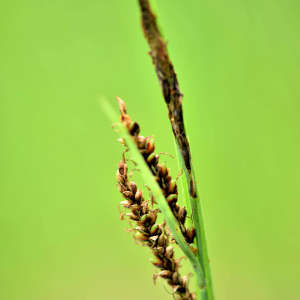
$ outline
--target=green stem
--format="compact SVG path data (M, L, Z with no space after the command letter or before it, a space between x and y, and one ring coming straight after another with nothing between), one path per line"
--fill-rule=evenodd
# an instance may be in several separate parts
M205 226L202 208L200 197L199 185L198 184L194 167L194 164L190 164L192 165L192 172L194 179L196 188L196 192L197 198L191 198L191 199L193 203L192 205L194 210L194 215L193 213L194 218L197 217L198 226L198 234L196 229L196 235L201 237L201 242L202 245L201 250L202 248L201 263L199 259L199 261L203 269L203 263L204 265L204 270L206 281L208 293L208 299L213 300L214 298L213 288L209 257L208 250L207 241L206 237ZM191 150L191 154L192 156L192 152Z
M195 182L196 192L196 198L190 197L191 206L192 206L194 226L196 231L196 238L197 236L196 242L198 250L198 259L200 264L204 271L206 280L208 295L208 299L212 300L214 297L212 283L211 273L208 252L207 242L206 238L205 227L202 209L200 197L199 187L197 183L196 176L193 163L191 164L193 177ZM182 166L184 163L184 161L180 151L178 142L176 140L176 146L177 152L180 158ZM188 170L184 168L185 177L187 181L187 185L190 180L190 176Z
M197 259L186 242L183 236L176 220L160 188L148 166L145 161L143 157L140 153L135 143L132 139L126 128L122 124L118 123L119 118L117 114L106 99L102 99L101 106L113 123L117 125L120 132L121 137L125 140L126 144L130 150L135 162L136 162L139 167L144 178L150 188L152 193L155 198L162 213L175 239L180 247L191 263L194 270L197 275L197 285L200 290L201 295L205 295L207 293L203 269L202 268Z

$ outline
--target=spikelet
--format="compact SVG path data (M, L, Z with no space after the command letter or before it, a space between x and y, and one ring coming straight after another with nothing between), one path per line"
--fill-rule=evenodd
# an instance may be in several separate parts
M194 240L195 236L195 230L191 227L188 232L185 226L186 214L186 210L184 206L180 207L177 203L178 197L177 180L172 180L170 173L170 169L168 169L166 163L159 163L160 154L154 154L155 147L154 140L149 137L144 137L139 135L140 128L137 122L133 122L130 117L127 113L127 109L125 104L123 100L116 96L116 98L119 104L119 108L121 113L120 120L122 123L128 130L136 143L139 150L157 181L169 205L174 216L178 222L179 226L184 237L187 243L191 244ZM124 145L124 141L122 139L121 143ZM194 226L190 225L192 227Z
M188 290L188 283L185 279L185 277L181 277L178 271L180 267L180 259L175 260L174 255L174 246L169 246L170 240L170 235L166 229L165 231L165 222L158 224L156 222L159 211L158 209L150 209L149 206L150 199L146 201L144 198L143 193L137 186L134 181L129 182L128 174L128 167L124 158L118 163L118 170L116 176L118 184L118 189L125 199L118 205L131 212L125 213L120 211L121 219L127 218L130 222L135 223L136 227L127 231L131 232L134 231L133 237L137 243L150 248L154 256L154 257L148 260L161 271L157 274L153 275L154 284L157 277L161 277L167 281L167 284L171 286L174 295L181 300L193 300L195 296Z

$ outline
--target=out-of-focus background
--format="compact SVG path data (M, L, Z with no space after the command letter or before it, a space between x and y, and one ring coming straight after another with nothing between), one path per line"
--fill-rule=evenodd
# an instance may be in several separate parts
M115 175L123 147L115 140L119 137L110 127L110 122L99 107L98 100L104 96L117 108L114 96L118 95L126 101L130 115L141 124L143 136L155 134L157 150L174 154L172 135L165 106L142 32L137 1L98 0L76 1L65 0L39 1L2 0L0 4L1 25L0 70L1 139L0 156L0 219L1 223L0 272L0 298L4 300L27 300L172 299L166 294L161 280L155 287L152 281L153 268L147 260L151 257L149 250L136 245L124 229L129 224L120 221L116 205L121 199L116 186ZM299 216L300 202L300 121L299 87L300 47L300 2L296 0L250 1L156 0L160 18L184 96L184 111L202 196L216 300L274 300L278 299L295 300L300 298L300 220ZM178 171L173 160L166 157L175 177Z

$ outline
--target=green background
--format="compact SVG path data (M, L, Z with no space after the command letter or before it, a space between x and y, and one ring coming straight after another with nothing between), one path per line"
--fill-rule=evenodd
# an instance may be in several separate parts
M74 1L67 0L39 1L2 0L0 4L1 34L0 57L0 143L0 219L1 223L0 254L0 298L4 300L27 300L172 299L165 292L161 282L154 287L152 280L153 268L147 260L151 257L149 250L136 245L124 229L129 224L120 221L116 205L121 199L116 186L115 175L123 148L116 140L118 136L97 103L103 95L117 108L114 94L125 100L132 118L140 122L143 136L155 134L157 150L174 154L172 135L165 106L142 32L137 1L98 0ZM300 2L296 0L231 0L227 1L191 0L156 0L170 55L178 75L181 90L184 94L184 108L186 124L190 136L203 204L216 300L285 299L300 299L300 217L300 171L299 73L300 61ZM175 177L178 171L175 162L166 157Z

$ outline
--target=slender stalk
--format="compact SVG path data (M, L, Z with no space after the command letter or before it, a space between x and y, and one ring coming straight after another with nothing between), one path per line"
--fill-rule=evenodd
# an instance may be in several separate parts
M186 175L184 171L184 167L180 158L179 152L177 148L176 142L174 139L174 148L176 149L175 154L176 152L176 157L178 168L178 169L182 171L183 173L180 178L182 193L183 200L183 204L185 205L188 217L192 215L192 209L189 196L189 192L187 182ZM186 227L187 227L192 223L190 218L187 218L186 223L187 224Z
M207 242L206 238L205 225L202 208L200 197L200 195L199 186L197 182L196 175L194 167L194 164L192 164L192 171L194 179L196 183L196 192L197 198L193 200L195 212L197 212L199 225L200 232L199 235L201 237L202 249L202 256L204 264L204 268L206 281L208 294L209 299L214 299L213 287L212 280L208 250ZM198 246L198 241L197 244Z
M188 215L191 216L193 212L191 207L191 203L190 201L188 188L186 176L185 172L182 173L180 181L181 183L182 194L184 205L186 206L186 210ZM182 161L180 158L180 153L177 148L176 141L175 139L174 142L174 146L176 150L176 158L179 170L183 170L183 166ZM195 290L196 297L197 299L201 299L200 290L198 289ZM191 219L186 219L187 226L187 228L189 224L192 223ZM197 278L195 273L195 286L197 286L197 281L196 283ZM198 260L199 255L198 253L197 258ZM196 240L196 245L197 243L197 238ZM202 299L204 298L205 300L205 297L202 297ZM199 245L197 248L199 249ZM197 226L196 224L193 225Z
M102 100L101 106L111 120L116 126L117 124L120 134L125 141L127 146L130 150L135 162L136 162L140 169L143 176L150 188L152 193L155 198L162 213L176 241L187 257L192 265L194 270L197 275L197 285L200 291L201 295L206 295L207 293L204 275L204 273L199 262L195 256L186 242L165 198L161 191L159 186L139 151L135 143L132 139L125 126L119 123L118 122L118 116L111 106L106 100Z

